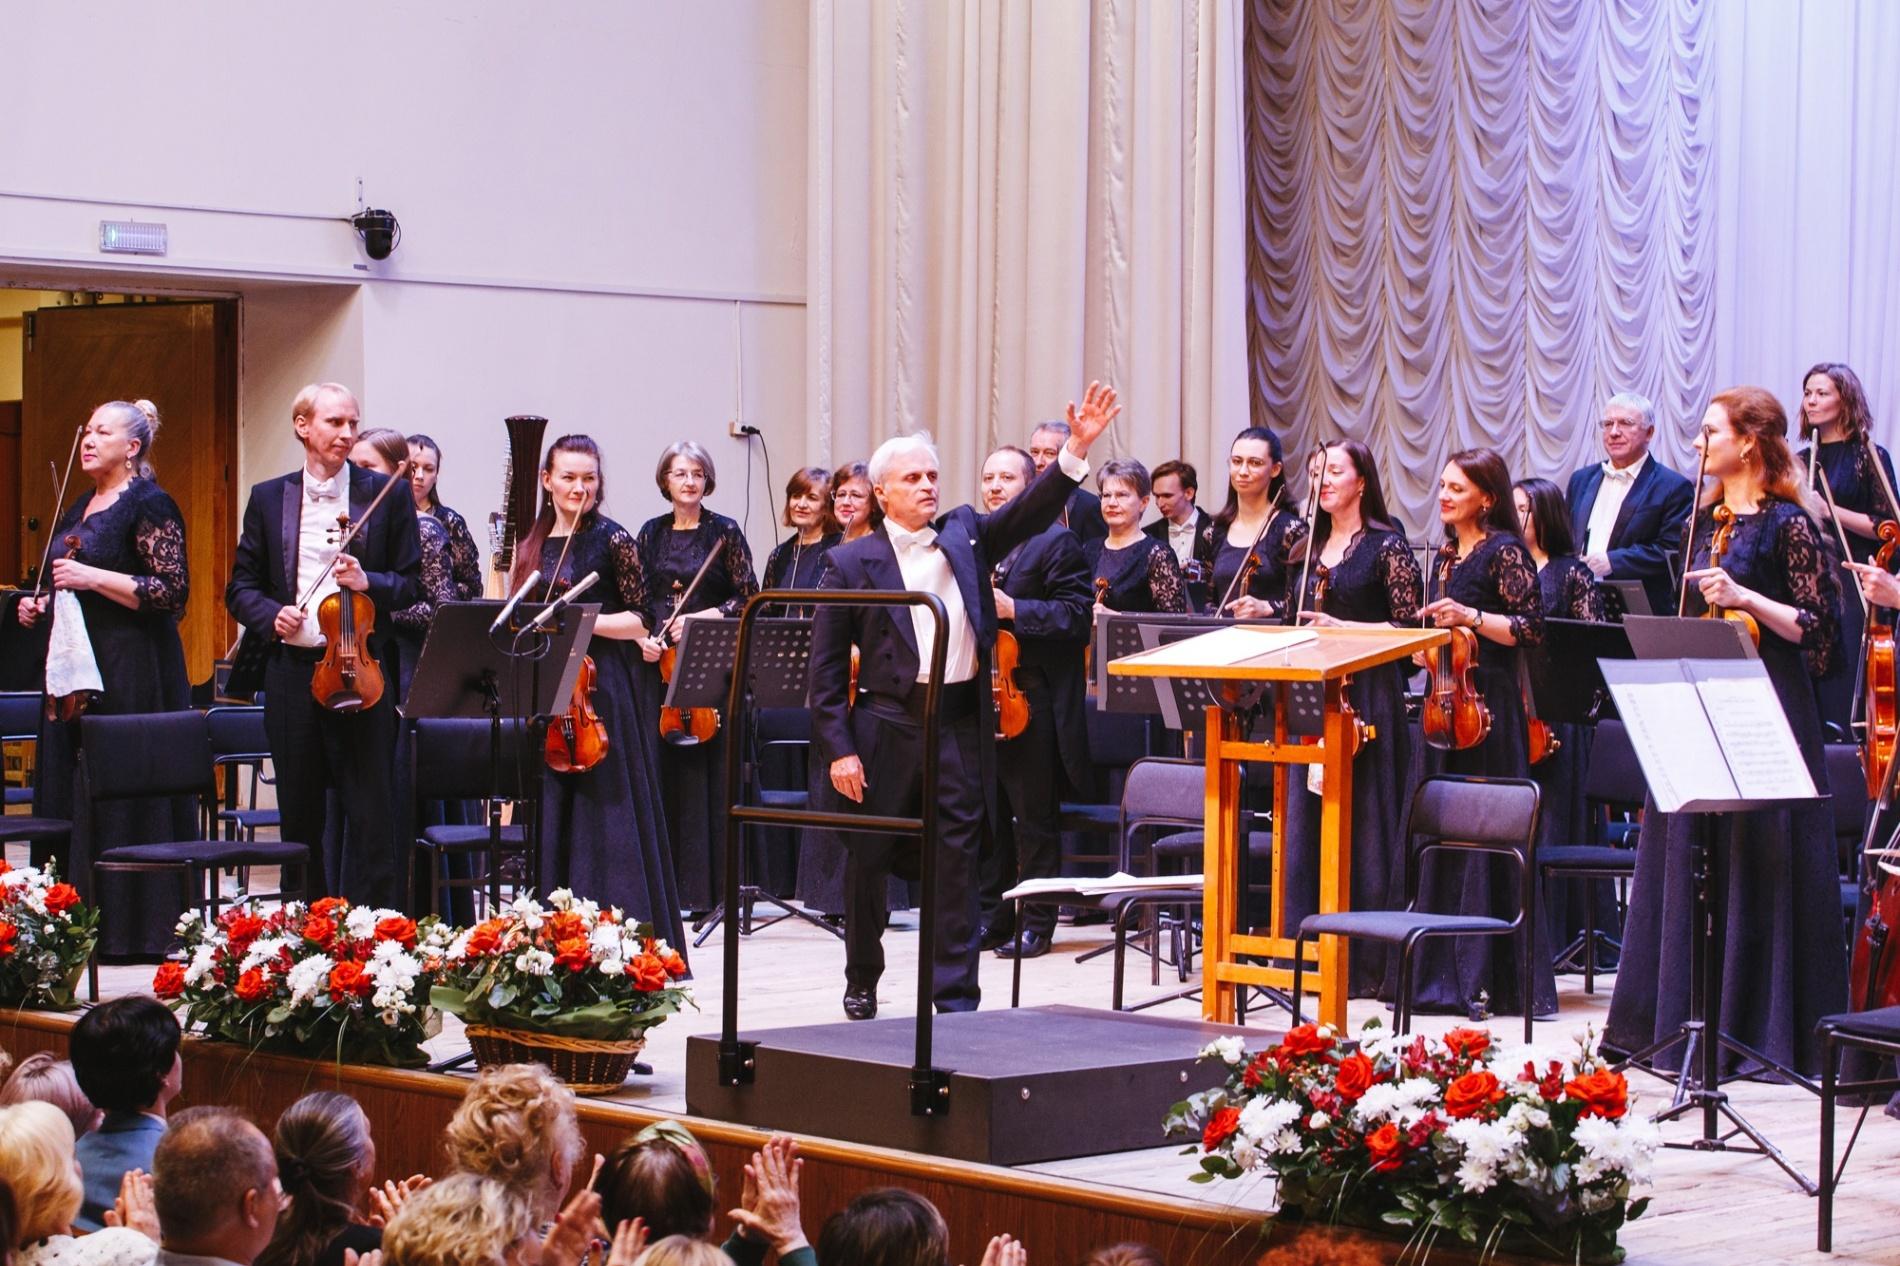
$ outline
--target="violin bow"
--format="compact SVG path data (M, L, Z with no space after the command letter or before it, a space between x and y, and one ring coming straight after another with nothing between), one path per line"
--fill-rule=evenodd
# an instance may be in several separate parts
M50 556L60 515L64 506L71 474L76 460L77 451L86 429L86 423L81 423L75 433L64 475L59 477L55 464L49 459L49 472L54 473L56 484L56 498L49 524L46 542L32 597L36 599L41 596L50 567L51 560Z
M404 459L369 505L360 519L355 520L339 540L337 551L296 605L299 610L305 609L313 596L332 573L338 560L345 553L380 505L393 489L400 484L407 486L405 476L410 463ZM347 505L347 484L344 498Z
M1316 521L1320 498L1326 486L1325 444L1315 444L1314 454L1320 457L1318 474L1309 493L1306 514L1308 532L1295 608L1291 625L1297 628L1304 613L1316 542Z
M1689 574L1692 569L1692 554L1695 519L1700 507L1706 477L1707 447L1706 442L1700 455L1691 509L1682 531L1683 545L1682 551L1683 557L1682 573L1679 584L1678 618L1685 617Z
M722 537L715 542L676 604L673 613L661 628L660 633L662 640L666 640L675 629L685 607L714 562L722 555L726 542Z
M1268 512L1246 553L1253 555L1279 510L1281 500L1285 492L1284 480L1269 505ZM1244 570L1244 566L1236 571L1220 601L1215 606L1214 614L1218 615L1224 612L1229 604L1236 599L1235 590Z

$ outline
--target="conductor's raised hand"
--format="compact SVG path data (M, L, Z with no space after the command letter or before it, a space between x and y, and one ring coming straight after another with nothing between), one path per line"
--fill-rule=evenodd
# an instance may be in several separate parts
M853 802L862 803L865 785L864 771L860 758L853 754L834 760L830 767L830 776L834 788Z
M1079 458L1086 458L1090 446L1109 426L1121 410L1116 390L1111 386L1104 386L1098 382L1090 382L1080 406L1072 401L1067 408L1066 416L1071 432L1066 446Z

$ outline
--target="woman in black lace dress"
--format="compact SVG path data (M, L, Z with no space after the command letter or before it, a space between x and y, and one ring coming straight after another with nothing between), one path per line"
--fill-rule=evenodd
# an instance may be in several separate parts
M609 746L603 759L589 771L572 773L543 772L541 892L567 886L578 896L622 907L631 917L652 922L657 934L677 948L684 944L659 780L657 679L639 663L646 635L647 590L642 562L631 533L601 513L604 479L598 446L585 435L568 435L554 441L541 467L542 503L532 527L519 546L509 584L511 593L537 568L543 577L532 598L551 601L592 571L602 578L585 596L601 606L589 650L597 670L592 705L605 727Z
M1286 504L1282 446L1277 436L1267 428L1249 427L1238 433L1230 449L1227 503L1206 528L1214 561L1209 586L1214 614L1257 618L1278 615L1285 592L1287 562L1306 531L1306 526ZM1244 586L1239 579L1243 572L1249 576Z
M1821 722L1811 682L1831 668L1838 646L1839 581L1823 550L1821 529L1802 507L1797 471L1786 445L1786 414L1770 392L1742 386L1718 393L1704 417L1696 447L1707 454L1707 473L1721 484L1696 517L1689 553L1690 615L1714 606L1750 613L1760 626L1759 653L1816 788L1826 789ZM1793 809L1758 810L1740 815L1740 840L1713 850L1722 980L1719 1017L1724 1032L1796 1071L1812 1075L1820 1069L1815 1022L1849 1003L1831 809L1820 799ZM1691 847L1699 825L1694 815L1662 814L1653 802L1646 808L1619 971L1605 1035L1606 1044L1631 1052L1674 1034L1687 1017L1692 901ZM1732 510L1734 529L1719 569L1707 566L1717 506ZM1680 1066L1679 1045L1657 1058L1664 1068ZM1740 1062L1724 1051L1724 1062L1734 1069Z
M1476 684L1492 719L1488 737L1468 750L1428 750L1427 772L1522 778L1529 772L1520 654L1542 642L1544 616L1535 564L1522 539L1508 471L1501 457L1487 448L1454 452L1440 477L1439 514L1447 536L1425 579L1430 600L1419 615L1435 627L1470 629L1477 634ZM1417 954L1415 999L1420 1010L1523 1014L1516 938L1490 937L1427 941ZM1439 912L1510 917L1520 902L1516 868L1494 858L1461 858L1440 853L1428 859L1421 883L1421 908ZM1533 947L1533 1015L1549 1015L1556 1011L1555 987L1546 931L1539 919Z
M179 628L189 590L184 524L177 506L154 480L150 457L158 423L156 410L147 401L107 403L93 412L80 445L79 465L94 486L67 509L54 529L49 591L37 599L23 599L16 608L22 625L58 618L53 591L74 592L103 688L87 709L90 714L104 716L184 710L192 705ZM188 839L196 832L195 808L189 796L102 804L89 832L75 832L67 878L102 909L100 953L108 958L155 958L167 951L182 907L175 878L116 875L105 878L101 893L89 889L93 848ZM72 820L79 723L43 720L36 755L35 814Z
M1144 465L1132 459L1115 459L1105 463L1098 476L1101 512L1109 533L1104 539L1085 542L1084 553L1091 570L1095 615L1150 612L1186 614L1189 610L1186 581L1178 561L1166 540L1145 535L1140 525L1148 503L1152 483Z
M430 436L419 433L407 437L411 485L419 516L427 516L439 522L445 530L455 599L465 601L482 598L483 589L478 548L464 517L439 501L436 491L441 461L440 448Z
M1289 613L1299 611L1302 625L1322 627L1415 627L1423 595L1419 566L1402 530L1388 512L1372 453L1356 440L1328 444L1312 542L1314 551L1309 568L1303 547L1289 565L1284 604ZM1345 689L1356 716L1377 732L1361 746L1353 760L1350 904L1354 910L1402 909L1404 903L1404 821L1414 778L1412 730L1405 713L1407 665L1401 660L1354 674ZM1283 909L1287 927L1318 910L1320 797L1297 773L1289 775ZM1375 996L1384 987L1389 967L1386 946L1363 940L1351 946L1350 995Z
M687 616L734 617L759 588L749 548L737 522L704 508L703 500L717 485L711 456L697 443L681 440L665 450L656 469L656 484L673 509L642 525L637 544L648 579L647 619L653 634L642 645L649 663L657 665L665 641L679 642ZM724 750L727 737L723 729L711 741L687 746L663 742L661 759L666 809L675 858L678 890L686 911L711 911L723 894L727 805L724 780ZM786 891L785 874L765 873L755 864L748 881L774 892ZM724 548L688 600L686 591L716 543Z

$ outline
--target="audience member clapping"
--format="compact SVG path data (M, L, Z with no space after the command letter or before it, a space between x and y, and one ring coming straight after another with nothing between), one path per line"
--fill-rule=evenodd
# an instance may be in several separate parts
M35 1101L0 1108L0 1177L11 1190L15 1206L15 1226L6 1248L19 1250L12 1260L26 1266L57 1262L65 1266L142 1266L153 1261L159 1247L148 1235L130 1227L113 1227L76 1239L73 1224L81 1206L82 1188L75 1160L73 1128L65 1115L51 1104ZM143 1177L135 1171L127 1181L136 1188ZM136 1206L140 1197L133 1194L122 1208Z
M258 1266L342 1266L345 1251L367 1252L380 1247L383 1225L408 1196L431 1181L421 1175L375 1187L376 1150L367 1116L353 1098L335 1092L317 1092L296 1101L280 1117L271 1136L285 1202L271 1242L258 1259Z
M97 1128L81 1137L76 1148L84 1178L84 1202L75 1226L94 1231L104 1224L104 1212L112 1206L127 1170L152 1170L155 1149L166 1128L166 1106L181 1088L180 1029L173 1012L150 997L130 996L112 1000L85 1012L72 1031L69 1043L71 1063L81 1091L104 1114Z
M660 1242L680 1236L706 1241L713 1233L717 1194L716 1179L704 1149L685 1127L672 1120L650 1126L628 1139L605 1163L594 1184L602 1196L605 1224L613 1229L637 1220L658 1248ZM769 1248L787 1266L809 1266L815 1259L802 1227L796 1145L788 1137L774 1136L746 1165L741 1206L728 1214L739 1226L723 1247L724 1257L739 1266L758 1266Z
M102 1114L81 1089L70 1061L60 1059L52 1053L42 1051L28 1057L19 1064L0 1086L0 1106L36 1101L49 1103L62 1111L71 1123L76 1138L82 1138L97 1127Z
M209 1107L189 1109L176 1117L160 1141L154 1157L153 1194L163 1244L158 1266L167 1266L181 1257L213 1259L242 1266L251 1266L271 1240L282 1200L275 1159L270 1143L257 1128L231 1109Z
M446 1146L451 1170L488 1177L502 1184L526 1206L536 1226L553 1219L584 1149L571 1090L542 1065L530 1063L485 1068L472 1082L446 1131Z
M949 1239L947 1226L935 1205L921 1195L893 1187L865 1192L825 1222L816 1253L821 1263L861 1266L949 1266ZM1006 1234L991 1238L982 1260L985 1266L1026 1266L1027 1258L1025 1247Z
M382 1232L383 1266L513 1266L537 1260L536 1220L531 1207L502 1182L479 1174L463 1172L449 1176L406 1200Z

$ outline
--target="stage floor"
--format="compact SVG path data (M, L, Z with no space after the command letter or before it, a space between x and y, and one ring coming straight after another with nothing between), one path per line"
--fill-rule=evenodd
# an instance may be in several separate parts
M1837 1199L1835 1255L1814 1253L1815 1203L1763 1158L1664 1149L1658 1156L1651 1210L1622 1235L1631 1266L1791 1262L1884 1263L1900 1262L1900 1121L1870 1115ZM827 1024L842 1017L842 942L794 920L761 932L743 944L742 1028ZM1187 1181L1193 1162L1171 1147L1023 1166L1025 1170L1109 1187L1266 1210L1273 1206L1270 1184L1251 1181L1198 1185ZM685 1046L688 1035L718 1033L721 978L720 933L691 956L702 1010L673 1017L651 1034L645 1056L655 1074L631 1082L616 1099L648 1110L685 1114ZM1108 942L1103 927L1059 928L1054 953L1024 965L1024 1004L1108 1005L1111 967L1109 955L1079 964L1080 953ZM1736 1105L1804 1170L1813 1173L1818 1151L1818 1100L1797 1088L1740 1083L1731 1087ZM899 915L885 939L889 964L879 996L881 1017L913 1015L917 941L912 915ZM1557 1041L1587 1025L1603 1025L1613 978L1599 977L1596 995L1584 995L1580 977L1559 977L1560 1015L1538 1026L1538 1041ZM986 1007L1008 1005L1011 964L987 955L981 972ZM146 990L151 968L109 967L100 974L106 996ZM1632 1079L1639 1106L1652 1111L1667 1103L1668 1087L1639 1074ZM441 1058L465 1049L458 1023L452 1017L430 1048ZM1149 996L1146 960L1131 955L1129 1001ZM1156 1015L1199 1018L1199 1002L1179 999L1154 1009ZM1383 1010L1374 1003L1355 1001L1350 1010L1354 1027ZM1665 1139L1688 1139L1692 1128L1685 1121L1665 1127ZM1435 1031L1453 1026L1450 1017L1422 1017L1419 1028ZM1840 1136L1844 1144L1857 1113L1843 1111ZM1492 1027L1507 1035L1520 1021L1501 1017ZM1285 1017L1277 1012L1256 1022L1277 1026ZM1162 992L1174 983L1164 968Z

